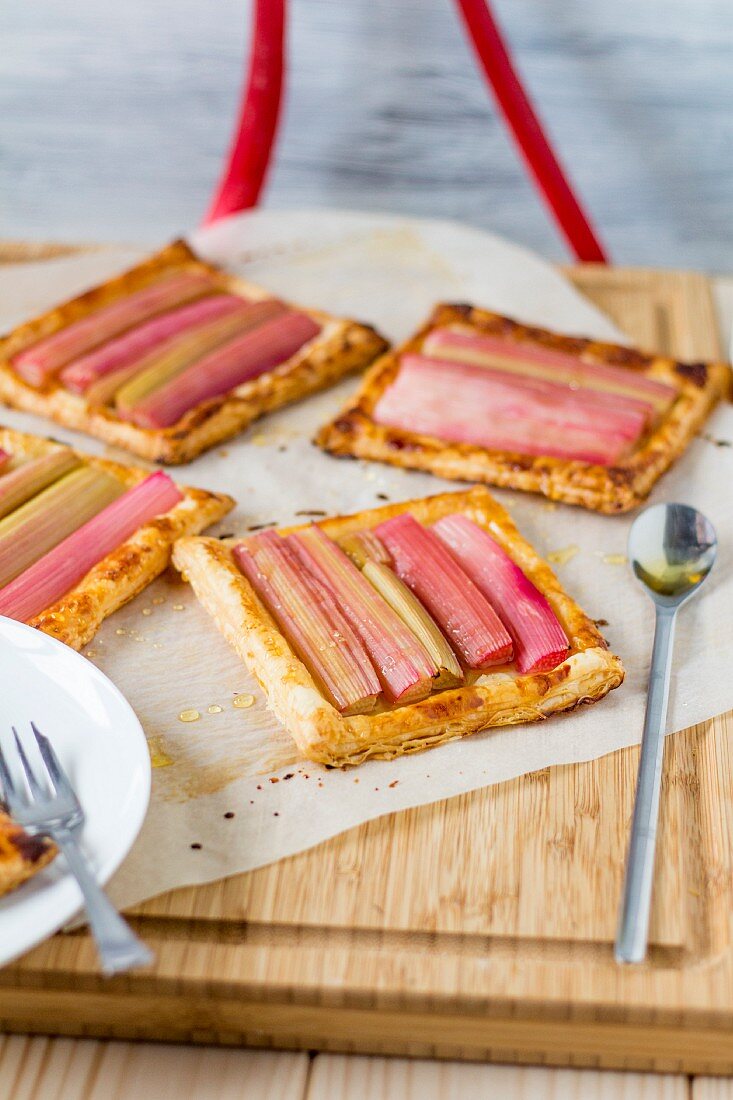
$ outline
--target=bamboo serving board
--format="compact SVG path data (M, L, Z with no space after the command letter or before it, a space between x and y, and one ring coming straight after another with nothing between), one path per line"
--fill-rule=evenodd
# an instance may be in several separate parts
M621 970L613 961L612 950L639 751L623 750L591 763L547 769L504 784L370 822L294 858L211 886L180 890L135 908L133 922L158 955L154 970L102 981L88 934L59 935L0 973L0 1030L402 1054L541 1064L634 1068L703 1074L733 1072L733 946L730 925L733 896L731 715L668 738L649 963ZM570 270L571 278L640 345L689 357L714 357L719 351L709 283L699 275L588 267ZM0 263L41 258L43 250L7 246Z

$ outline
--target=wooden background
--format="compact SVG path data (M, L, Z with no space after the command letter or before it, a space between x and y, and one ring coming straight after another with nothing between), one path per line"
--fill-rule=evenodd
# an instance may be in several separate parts
M158 241L195 224L203 213L229 134L242 74L249 0L64 0L3 4L0 84L0 234L6 237ZM495 0L497 10L546 119L618 263L729 270L733 244L733 25L729 0ZM453 0L292 0L292 76L285 129L268 202L281 206L335 206L453 217L498 231L562 260L564 251L525 179L476 71L454 13Z

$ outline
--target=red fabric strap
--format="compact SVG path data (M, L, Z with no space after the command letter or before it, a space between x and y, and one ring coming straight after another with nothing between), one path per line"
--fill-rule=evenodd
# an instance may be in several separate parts
M256 205L265 180L279 121L285 65L284 50L286 23L286 0L253 0L253 23L248 75L234 137L225 168L203 224L209 224L227 215Z
M515 70L508 49L486 0L456 0L484 73L525 161L563 234L578 259L585 262L608 262L606 255L559 162Z

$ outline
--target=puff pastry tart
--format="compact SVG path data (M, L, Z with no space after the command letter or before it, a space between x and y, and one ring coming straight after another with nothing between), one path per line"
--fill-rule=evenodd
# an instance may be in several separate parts
M184 537L176 543L173 559L219 627L264 687L269 703L305 757L331 765L356 764L369 757L393 758L491 727L532 721L599 700L623 681L624 671L593 623L562 588L548 566L518 532L508 515L482 486L469 491L441 495L320 521L310 526L261 532L239 541Z
M32 837L27 834L5 814L0 806L0 896L11 891L32 877L50 862L56 854L55 846L45 838Z
M44 415L68 427L81 430L149 460L169 464L185 463L215 444L240 432L255 418L336 382L346 374L363 368L388 347L385 340L369 326L293 306L199 259L184 241L177 241L132 269L18 327L0 341L0 400L13 407Z
M625 512L643 502L656 481L682 453L729 384L729 368L721 363L684 363L621 346L555 334L467 305L438 305L426 325L401 348L383 355L366 375L360 390L334 421L322 429L315 442L334 455L374 459L454 478L544 494L548 498L606 513Z
M175 538L198 533L228 513L235 502L228 496L175 485L165 473L125 466L81 453L60 443L0 427L0 613L38 628L78 650L92 638L102 621L141 591L168 566Z

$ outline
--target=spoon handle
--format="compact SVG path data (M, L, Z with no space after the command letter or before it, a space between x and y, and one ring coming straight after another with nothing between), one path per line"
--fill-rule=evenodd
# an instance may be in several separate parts
M657 605L655 631L635 802L625 881L623 905L615 949L616 960L621 963L643 962L647 952L649 924L661 782L661 777L675 625L677 609Z

